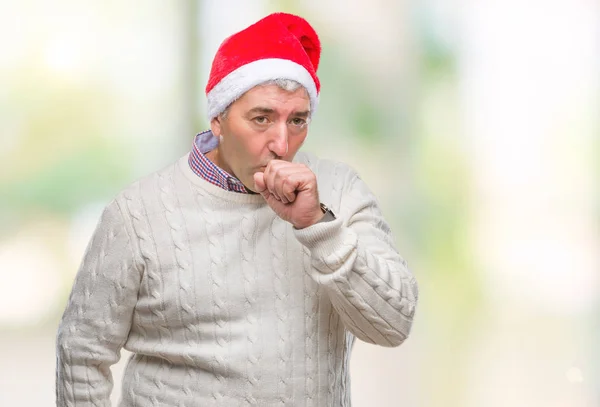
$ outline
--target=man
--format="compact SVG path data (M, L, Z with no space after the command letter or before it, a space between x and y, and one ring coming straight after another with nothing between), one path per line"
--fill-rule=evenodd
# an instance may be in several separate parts
M107 206L88 247L59 328L56 392L58 406L108 406L112 383L110 366L119 360L121 347L133 352L123 377L121 406L350 406L349 358L355 338L387 347L400 345L410 332L417 299L417 283L394 246L394 239L371 191L349 166L297 151L307 136L309 120L317 108L320 84L316 73L320 55L320 42L314 30L303 18L277 12L225 40L217 52L206 89L211 130L197 136L191 153L172 165L129 186Z

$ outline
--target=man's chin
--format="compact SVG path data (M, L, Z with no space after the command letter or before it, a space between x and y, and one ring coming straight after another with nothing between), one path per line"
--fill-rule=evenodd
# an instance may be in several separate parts
M252 186L248 185L248 183L242 182L242 183L247 191L252 194L258 194L254 185L254 183L252 180Z

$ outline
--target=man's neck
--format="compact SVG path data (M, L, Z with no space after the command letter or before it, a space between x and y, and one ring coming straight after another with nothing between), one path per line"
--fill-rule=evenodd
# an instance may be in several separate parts
M206 153L205 156L212 162L217 166L228 173L235 176L232 172L230 168L222 162L221 157L220 159L219 148L217 147L212 150Z
M219 148L215 147L214 149L204 154L206 158L207 158L217 166L231 175L237 178L237 177L228 166L223 163L220 157ZM256 192L252 191L248 186L244 185L249 194L256 194Z

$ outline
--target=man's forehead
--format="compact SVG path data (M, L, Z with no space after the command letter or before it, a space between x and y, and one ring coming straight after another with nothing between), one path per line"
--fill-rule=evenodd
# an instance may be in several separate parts
M247 113L250 114L266 114L264 115L275 114L287 113L299 117L308 117L310 114L310 108L303 108L297 109L293 107L289 113L290 107L286 108L282 106L273 106L275 107L257 105L259 106L250 107Z
M269 110L274 111L285 110L310 111L310 100L307 91L302 87L292 91L285 90L280 88L276 85L260 85L251 89L247 92L239 99L244 105L245 110L250 110L259 109L264 111Z

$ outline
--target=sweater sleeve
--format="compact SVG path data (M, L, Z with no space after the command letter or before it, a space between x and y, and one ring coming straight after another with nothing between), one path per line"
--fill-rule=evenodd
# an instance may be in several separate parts
M300 230L294 230L296 238L310 251L312 260L311 277L324 288L346 328L362 341L389 347L400 345L408 336L411 328L418 295L416 280L395 247L391 231L381 212L375 197L354 171L350 170L337 219L327 222L322 222Z
M106 207L103 213L85 253L59 326L57 337L56 402L58 407L110 406L110 395L113 385L110 367L120 359L120 350L127 338L130 329L133 311L136 303L142 268L136 266L132 238L118 204L115 200Z

